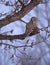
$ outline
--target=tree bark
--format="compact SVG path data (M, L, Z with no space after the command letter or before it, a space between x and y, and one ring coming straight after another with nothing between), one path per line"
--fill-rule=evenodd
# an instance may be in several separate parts
M35 35L39 33L39 30L36 26L36 30L35 28L27 37L27 34L26 33L18 35L4 35L0 34L0 40L11 40L18 39L22 39L20 40L24 39L29 36Z
M29 11L33 9L33 7L37 6L41 1L42 0L31 0L31 4L30 2L27 6L17 13L14 12L14 15L10 16L12 15L8 16L7 15L4 19L0 20L0 28L4 26L17 20L25 16Z

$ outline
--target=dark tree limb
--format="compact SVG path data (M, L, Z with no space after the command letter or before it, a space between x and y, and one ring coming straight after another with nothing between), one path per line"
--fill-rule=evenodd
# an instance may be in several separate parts
M9 40L20 39L25 39L27 36L27 34L25 32L24 34L18 35L4 35L0 34L0 40ZM34 29L28 36L32 36L33 35L40 33L39 32L38 28Z
M31 0L31 4L30 2L27 6L17 13L14 12L14 15L11 16L11 15L4 18L5 19L0 20L0 28L4 26L17 20L25 16L29 11L33 9L33 7L34 7L40 3L42 1L40 0Z
M1 35L0 33L0 40L8 40L19 39L23 39L27 36L25 34L17 35Z

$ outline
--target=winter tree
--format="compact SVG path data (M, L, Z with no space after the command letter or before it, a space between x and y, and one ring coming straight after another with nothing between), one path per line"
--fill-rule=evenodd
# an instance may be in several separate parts
M0 0L0 65L50 65L50 0Z

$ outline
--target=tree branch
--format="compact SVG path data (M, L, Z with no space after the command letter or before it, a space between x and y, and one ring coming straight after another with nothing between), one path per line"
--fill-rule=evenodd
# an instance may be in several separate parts
M22 6L23 8L25 6L23 2L20 0L18 0Z
M31 0L31 4L30 2L27 6L17 13L14 12L14 15L10 16L12 15L5 17L7 18L5 18L1 20L0 21L0 28L4 26L17 20L23 17L25 16L23 15L26 15L31 9L32 11L32 8L39 4L39 2L42 0Z
M5 39L9 40L18 39L23 39L27 36L25 34L17 35L1 35L0 33L0 40L7 40Z
M17 48L27 47L31 47L31 43L30 45L25 45L17 46L5 43L0 43L0 45L12 46L12 47Z
M20 39L24 39L26 37L31 36L39 33L39 30L36 26L36 30L35 28L28 36L27 35L26 33L18 35L4 35L0 34L0 40L9 40Z

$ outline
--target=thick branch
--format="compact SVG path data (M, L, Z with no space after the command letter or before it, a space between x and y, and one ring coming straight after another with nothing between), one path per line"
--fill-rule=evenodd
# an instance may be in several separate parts
M7 40L5 39L9 40L18 39L23 39L27 36L25 34L19 35L1 35L0 33L0 40Z
M30 3L24 8L19 12L18 13L14 13L14 15L10 16L8 16L5 18L1 20L0 21L0 28L4 26L17 20L23 17L25 16L23 15L26 15L31 9L32 11L32 8L39 4L39 2L42 0L32 0L31 3Z
M26 33L19 35L4 35L0 34L0 40L8 40L19 39L24 39L26 37L31 36L39 33L38 28L34 29L28 36L27 35Z

